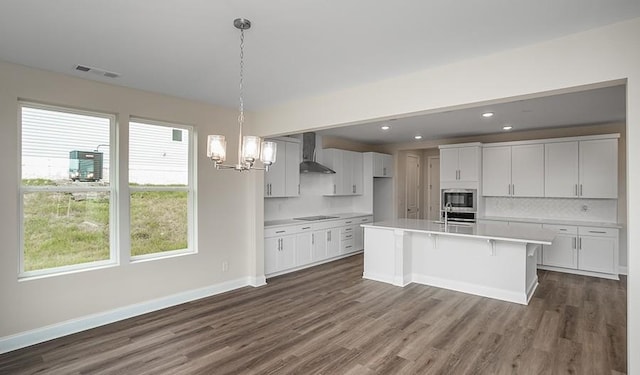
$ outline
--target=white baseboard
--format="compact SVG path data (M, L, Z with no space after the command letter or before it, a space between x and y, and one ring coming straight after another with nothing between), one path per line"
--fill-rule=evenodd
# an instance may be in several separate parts
M363 273L363 278L366 279L374 281L382 282L390 284L394 285L393 284L393 277L389 277L388 275L383 275L368 273Z
M628 267L624 266L619 266L618 270L619 274L626 275L628 276Z
M188 291L156 299L103 312L82 317L5 337L0 337L0 354L43 342L101 326L122 320L195 300L207 297L251 285L258 286L260 280L247 277L228 281L203 288Z
M263 276L255 277L250 277L249 280L249 285L253 287L258 287L262 286L267 285L265 275L261 275Z
M528 301L526 293L521 293L507 290L481 286L469 283L429 276L413 274L412 280L417 283L467 293L501 300L526 305Z
M611 274L595 272L564 268L551 266L538 265L537 268L539 269L553 271L558 272L575 274L579 275L596 277L614 280L619 280L618 274L622 272L619 269L617 274Z

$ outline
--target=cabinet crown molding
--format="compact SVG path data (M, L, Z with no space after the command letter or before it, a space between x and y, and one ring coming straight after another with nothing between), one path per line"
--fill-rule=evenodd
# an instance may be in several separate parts
M532 140L516 141L504 142L486 143L480 145L483 147L498 147L503 146L526 145L530 144L553 143L575 141L595 140L602 139L615 139L620 138L620 133L614 133L612 134L591 135L585 136L577 136L557 138L537 139Z

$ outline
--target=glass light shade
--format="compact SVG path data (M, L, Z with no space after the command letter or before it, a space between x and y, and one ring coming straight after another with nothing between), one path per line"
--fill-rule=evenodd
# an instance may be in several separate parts
M243 136L242 149L242 158L243 162L247 162L252 163L260 157L260 151L261 141L260 137L252 136Z
M275 163L276 159L277 148L277 144L275 142L267 141L262 142L262 147L261 160L263 164L268 165Z
M209 135L207 139L207 156L217 163L221 163L225 161L226 157L226 141L224 136L220 135Z

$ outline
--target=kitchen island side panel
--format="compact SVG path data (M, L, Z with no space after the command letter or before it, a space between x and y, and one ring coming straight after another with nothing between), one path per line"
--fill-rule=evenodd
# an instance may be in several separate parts
M390 229L377 229L365 227L365 234L364 238L365 246L364 267L363 278L393 284L395 279L395 239L394 230Z

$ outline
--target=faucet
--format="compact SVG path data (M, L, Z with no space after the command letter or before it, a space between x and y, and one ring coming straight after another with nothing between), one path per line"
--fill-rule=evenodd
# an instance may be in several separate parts
M451 202L447 202L445 205L445 212L444 210L445 216L444 221L445 227L445 231L448 225L448 214L451 210L452 208L452 204Z

